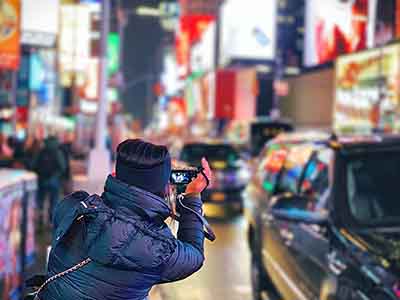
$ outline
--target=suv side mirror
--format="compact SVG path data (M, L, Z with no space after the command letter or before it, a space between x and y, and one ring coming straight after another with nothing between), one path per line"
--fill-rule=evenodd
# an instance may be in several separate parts
M315 212L307 210L307 205L310 199L306 197L301 195L296 195L288 194L275 197L272 200L270 208L270 212L276 219L283 220L291 222L308 224L315 225L327 225L328 221L328 215L324 213L320 212Z

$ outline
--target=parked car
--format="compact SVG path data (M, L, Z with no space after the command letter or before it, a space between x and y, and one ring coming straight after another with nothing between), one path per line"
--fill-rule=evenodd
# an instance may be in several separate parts
M400 192L400 136L367 136L331 138L325 135L303 135L290 134L282 135L265 146L259 158L259 167L245 191L244 209L249 225L248 237L252 261L252 285L255 299L262 299L265 291L277 290L284 299L357 300L381 300L400 299L400 206L398 196Z
M206 212L210 215L225 215L234 212L240 212L243 206L242 197L242 193L248 182L250 176L248 170L247 165L241 158L239 154L232 145L220 142L205 142L203 143L189 143L184 146L180 154L180 160L193 166L199 166L202 157L207 158L213 171L213 181L211 187L202 193L202 198L206 206Z

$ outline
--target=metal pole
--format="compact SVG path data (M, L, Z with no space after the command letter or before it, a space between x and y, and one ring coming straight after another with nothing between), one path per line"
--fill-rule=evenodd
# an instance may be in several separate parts
M118 7L117 18L118 22L119 44L119 69L118 71L122 81L120 84L119 91L119 97L122 97L124 90L124 86L125 82L123 68L124 55L125 39L125 29L127 25L127 17L124 10L121 0L118 0L117 5L118 3Z
M277 52L276 63L274 67L273 90L274 91L273 96L272 106L270 114L271 119L278 119L281 117L280 108L280 98L277 93L275 88L275 84L280 81L281 81L283 77L284 67L283 60L278 50Z
M108 85L107 62L107 56L108 38L110 27L110 0L102 0L102 19L101 38L99 74L99 88L98 92L99 96L97 117L96 124L96 128L95 145L96 149L102 150L106 149L106 143L105 145L107 126L107 93Z
M14 70L13 72L12 70L11 87L11 101L13 108L13 115L12 119L13 131L15 137L17 133L17 87L18 89L17 76L18 74L16 70Z
M107 98L108 81L107 66L107 48L110 23L110 0L102 0L102 20L100 56L99 73L99 97L95 133L95 147L90 153L89 158L87 190L91 193L101 193L101 187L104 180L111 170L111 162L110 164L111 157L106 147L107 119L107 105L108 107Z

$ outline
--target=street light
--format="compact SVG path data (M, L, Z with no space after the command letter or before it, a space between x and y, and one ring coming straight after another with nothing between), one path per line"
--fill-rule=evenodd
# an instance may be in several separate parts
M146 6L139 6L136 10L136 15L141 16L157 17L161 17L162 15L162 13L159 8L152 7Z

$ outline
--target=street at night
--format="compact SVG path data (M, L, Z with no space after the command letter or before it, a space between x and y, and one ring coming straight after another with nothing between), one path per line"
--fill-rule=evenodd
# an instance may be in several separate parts
M400 0L0 0L0 300L400 300L400 204L398 200L400 172Z
M217 242L213 243L206 243L205 252L206 259L205 264L201 271L189 278L178 283L161 286L161 290L166 299L189 300L216 299L248 300L252 299L251 291L250 272L250 259L248 246L246 238L246 225L245 220L241 217L237 217L231 220L217 221L212 223L213 228L217 236Z

